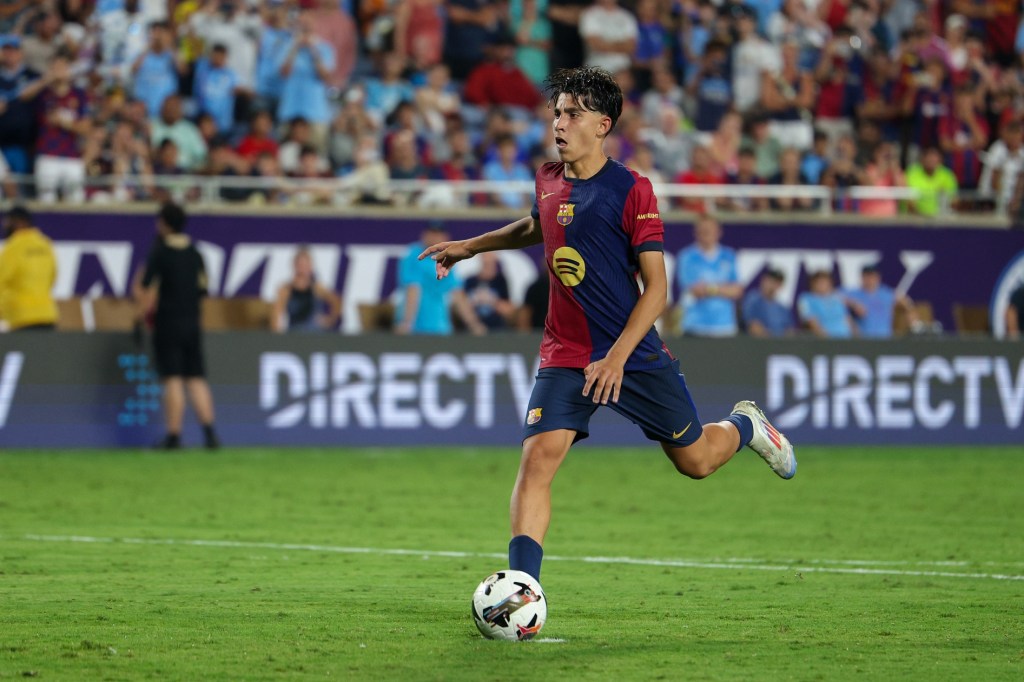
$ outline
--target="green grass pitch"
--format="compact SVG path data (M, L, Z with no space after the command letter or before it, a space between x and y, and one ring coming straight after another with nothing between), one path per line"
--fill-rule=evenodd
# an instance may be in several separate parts
M255 449L169 454L130 451L0 452L0 679L93 680L280 680L301 679L444 680L1024 680L1024 448L803 448L797 479L781 482L748 450L705 482L680 478L655 448L613 449L584 446L572 451L555 483L553 520L542 581L549 598L549 619L538 643L485 642L470 618L470 595L480 579L505 565L508 497L519 458L515 449Z

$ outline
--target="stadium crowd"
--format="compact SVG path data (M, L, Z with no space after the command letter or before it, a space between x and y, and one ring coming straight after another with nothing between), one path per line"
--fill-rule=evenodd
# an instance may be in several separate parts
M4 195L56 200L189 199L200 191L192 179L155 182L154 176L214 175L235 180L219 186L220 200L302 204L417 203L436 207L481 203L528 209L530 195L513 191L465 195L436 189L416 194L392 191L389 179L530 180L537 165L551 156L550 118L540 88L550 69L587 63L612 70L627 96L625 111L606 149L658 183L820 185L836 189L833 209L877 216L906 211L933 216L960 190L955 209L1015 208L1018 172L1024 161L1024 78L1020 2L933 0L507 0L7 0L0 9L0 170ZM748 193L716 201L721 211L820 209L820 198L759 198ZM842 193L851 186L918 188L918 200L856 199ZM319 183L292 183L291 178L332 180ZM701 207L687 198L681 208Z

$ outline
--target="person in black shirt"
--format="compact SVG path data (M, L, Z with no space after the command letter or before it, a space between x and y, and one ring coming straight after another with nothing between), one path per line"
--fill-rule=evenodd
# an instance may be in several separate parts
M308 247L302 247L297 252L293 261L293 277L288 283L281 286L272 311L271 324L275 332L298 331L308 332L329 330L335 328L339 319L342 301L340 296L316 280L311 253Z
M186 391L203 429L206 448L215 448L220 445L214 429L214 408L212 396L205 375L200 323L200 299L207 294L207 277L202 257L184 231L186 216L182 208L172 203L164 203L157 217L157 232L159 237L148 257L141 284L139 320L155 306L153 344L156 366L163 383L163 399L167 433L160 447L175 449L180 447Z
M529 286L525 294L522 306L519 309L517 316L517 327L520 331L543 330L548 311L549 297L549 278L546 264L542 261L537 279Z

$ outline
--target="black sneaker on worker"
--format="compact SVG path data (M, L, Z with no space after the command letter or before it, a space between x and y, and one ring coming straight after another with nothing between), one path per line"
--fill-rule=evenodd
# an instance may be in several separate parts
M212 425L203 426L204 442L206 449L213 450L219 449L221 445L220 441Z
M156 443L154 447L161 450L176 450L181 449L181 442L179 434L171 434L169 433L161 440Z

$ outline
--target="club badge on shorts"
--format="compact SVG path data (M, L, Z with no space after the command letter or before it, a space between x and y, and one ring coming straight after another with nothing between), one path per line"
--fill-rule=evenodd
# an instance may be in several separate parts
M541 420L542 414L542 408L536 408L529 410L528 415L526 421L527 425L533 425L537 423Z

